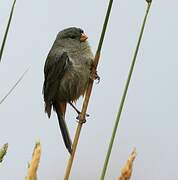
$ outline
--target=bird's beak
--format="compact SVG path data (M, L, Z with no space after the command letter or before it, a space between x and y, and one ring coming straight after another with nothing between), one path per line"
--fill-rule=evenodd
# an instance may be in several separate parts
M83 32L80 37L80 41L83 42L87 40L88 38Z

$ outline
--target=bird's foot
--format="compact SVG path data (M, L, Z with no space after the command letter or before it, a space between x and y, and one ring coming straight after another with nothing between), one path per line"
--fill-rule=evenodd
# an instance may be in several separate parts
M83 118L80 112L80 114L75 118L79 121L76 122L83 124L84 123L86 123L86 119L85 116L89 116L87 113Z
M81 112L80 111L76 112L78 113L78 117L77 115L76 119L79 119ZM87 117L91 116L90 115L86 113L85 116Z

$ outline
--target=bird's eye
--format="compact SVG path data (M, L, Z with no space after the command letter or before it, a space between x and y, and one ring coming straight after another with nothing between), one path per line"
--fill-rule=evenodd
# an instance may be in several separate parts
M80 28L80 33L83 34L85 32L81 29Z

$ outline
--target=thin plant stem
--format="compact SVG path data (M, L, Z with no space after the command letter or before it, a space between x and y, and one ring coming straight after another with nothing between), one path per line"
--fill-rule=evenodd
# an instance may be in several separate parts
M133 71L135 64L139 48L143 33L147 18L151 5L151 2L148 2L148 3L144 19L142 25L138 40L135 51L131 65L128 76L125 86L123 94L121 100L119 108L116 119L112 133L112 134L109 145L107 153L104 164L101 175L100 180L104 180L109 160L111 153L112 148L118 126L120 119L122 111L126 97L129 85Z
M90 80L90 81L87 88L84 101L83 104L81 113L79 117L79 122L76 131L74 139L72 146L72 153L70 157L69 158L65 173L64 180L68 180L69 178L72 166L75 154L79 139L81 131L85 117L85 116L87 109L90 97L92 90L93 84L93 80ZM97 50L95 56L93 65L92 72L95 73L97 68L100 56L100 54L104 38L108 22L110 14L112 8L113 0L110 0L109 3L103 26L99 42Z
M14 0L11 10L9 17L8 23L6 28L2 43L0 51L0 63L1 61L3 52L7 37L8 33L12 18L13 14L16 1L17 0Z
M11 93L16 87L20 82L28 71L30 69L28 68L20 77L17 82L16 82L5 96L0 100L0 104L2 104L4 101Z

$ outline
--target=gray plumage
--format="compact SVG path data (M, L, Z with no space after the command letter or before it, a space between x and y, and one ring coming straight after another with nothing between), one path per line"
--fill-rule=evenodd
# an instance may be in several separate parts
M45 105L45 110L50 118L51 112L52 105L53 106L58 116L59 123L64 140L66 146L71 154L71 142L68 131L66 125L64 121L66 104L68 102L76 101L79 97L85 93L87 86L90 77L91 65L93 61L93 55L91 51L90 47L86 39L81 42L81 37L84 31L79 28L72 27L59 32L53 45L47 57L44 69L45 80L44 81L43 90Z

